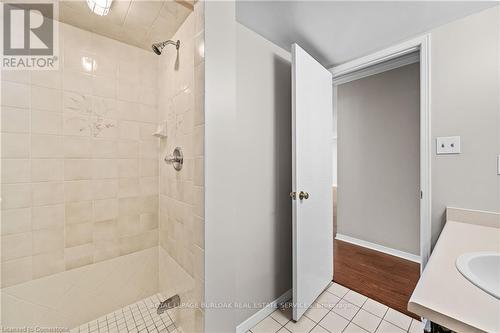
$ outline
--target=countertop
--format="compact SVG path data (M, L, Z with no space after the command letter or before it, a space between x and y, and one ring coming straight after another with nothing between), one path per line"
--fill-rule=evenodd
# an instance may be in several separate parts
M455 210L447 213L448 219L429 260L408 303L408 309L412 312L457 332L483 332L494 333L500 332L500 300L488 294L471 283L458 271L455 265L456 258L463 253L479 251L493 251L500 252L500 215L496 213L485 213L490 215L477 218L474 214L481 213L472 211L472 215L463 210ZM463 221L454 221L449 219L454 217Z

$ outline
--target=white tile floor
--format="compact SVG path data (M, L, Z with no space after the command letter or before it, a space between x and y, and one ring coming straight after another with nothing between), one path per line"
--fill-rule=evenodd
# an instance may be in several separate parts
M335 283L333 283L317 300L313 305L297 323L291 321L291 309L277 310L253 327L249 332L256 333L342 333L403 333L408 332L412 333L423 332L419 321L408 316L367 297Z
M124 332L137 333L150 333L154 332L167 333L179 333L182 331L176 327L167 311L159 316L156 311L159 304L164 299L160 294L156 294L101 317L97 319L84 324L77 328L71 330L70 333L120 333Z

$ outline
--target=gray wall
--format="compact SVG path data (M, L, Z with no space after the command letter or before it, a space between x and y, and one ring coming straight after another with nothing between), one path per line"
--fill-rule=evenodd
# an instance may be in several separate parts
M500 55L499 51L500 41L500 9L498 6L442 26L432 31L431 40L431 123L432 137L460 135L462 140L462 155L435 155L435 145L433 141L432 173L432 235L434 244L442 229L445 219L445 206L500 212L500 178L497 174L496 156L500 153L500 99L499 95Z
M291 69L290 54L234 21L234 5L230 2L206 2L206 48L205 52L206 76L206 148L206 241L206 302L224 302L232 304L248 302L265 303L271 302L291 288L291 202L288 196L291 186ZM234 332L236 327L261 308L247 308L243 309L205 309L206 332Z
M338 134L338 233L417 255L419 255L419 171L419 137L419 64L416 63L340 85L337 90Z

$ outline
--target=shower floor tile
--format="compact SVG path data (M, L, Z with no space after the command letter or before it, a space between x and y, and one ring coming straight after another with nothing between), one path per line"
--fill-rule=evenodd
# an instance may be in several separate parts
M173 322L167 311L159 316L156 311L159 304L162 300L161 294L156 294L130 305L84 324L77 328L72 329L70 333L120 333L124 332L135 333L180 333Z

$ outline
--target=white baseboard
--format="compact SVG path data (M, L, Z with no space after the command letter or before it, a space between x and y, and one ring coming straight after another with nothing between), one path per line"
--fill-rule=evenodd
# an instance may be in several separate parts
M237 326L236 329L236 333L245 333L276 310L278 305L279 304L288 300L292 299L292 290L290 289L273 301L268 304L263 308Z
M402 251L394 249L377 244L366 241L352 237L340 234L337 233L335 239L339 240L370 249L384 253L417 263L421 264L421 260L420 256Z

